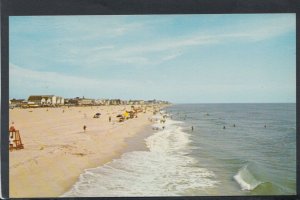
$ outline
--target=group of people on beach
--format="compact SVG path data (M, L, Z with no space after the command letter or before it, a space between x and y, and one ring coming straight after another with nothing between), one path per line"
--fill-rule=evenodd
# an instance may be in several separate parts
M85 124L83 127L84 133L86 131L87 127ZM111 122L111 116L109 116L109 122Z

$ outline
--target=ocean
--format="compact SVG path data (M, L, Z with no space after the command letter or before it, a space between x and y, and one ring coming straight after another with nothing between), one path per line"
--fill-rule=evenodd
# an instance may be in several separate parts
M145 139L146 149L126 152L120 158L99 167L85 170L80 176L75 185L62 196L82 197L103 196L219 196L236 195L240 196L247 195L296 195L296 104L176 104L162 109L162 114L154 116L156 123L152 126L159 129ZM160 122L162 115L167 115L165 123Z

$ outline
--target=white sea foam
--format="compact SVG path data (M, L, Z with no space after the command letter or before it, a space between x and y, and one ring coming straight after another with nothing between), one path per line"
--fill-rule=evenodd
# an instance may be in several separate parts
M153 125L158 127L165 126L165 129L154 134L146 139L146 143L150 151L139 151L124 153L120 159L116 159L109 163L103 166L91 169L87 169L80 177L76 184L72 187L70 191L66 192L63 196L83 196L81 197L90 196L169 196L184 195L186 191L191 189L196 190L204 190L207 188L214 187L218 182L214 180L214 173L204 168L200 168L197 164L197 161L192 157L188 156L190 139L188 134L182 131L180 127L175 125L182 122L168 120L163 124L160 123Z

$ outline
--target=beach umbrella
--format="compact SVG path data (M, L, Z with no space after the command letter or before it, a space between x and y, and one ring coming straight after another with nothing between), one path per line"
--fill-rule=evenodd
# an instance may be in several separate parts
M100 113L96 113L94 116L94 118L100 118L98 117L102 114Z

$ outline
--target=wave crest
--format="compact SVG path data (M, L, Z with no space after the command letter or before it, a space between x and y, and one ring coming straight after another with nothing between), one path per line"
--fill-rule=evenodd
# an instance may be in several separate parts
M249 191L253 190L258 186L263 183L255 178L253 174L252 174L248 168L248 165L246 165L242 167L234 177L234 179L240 186L242 190L249 190Z

